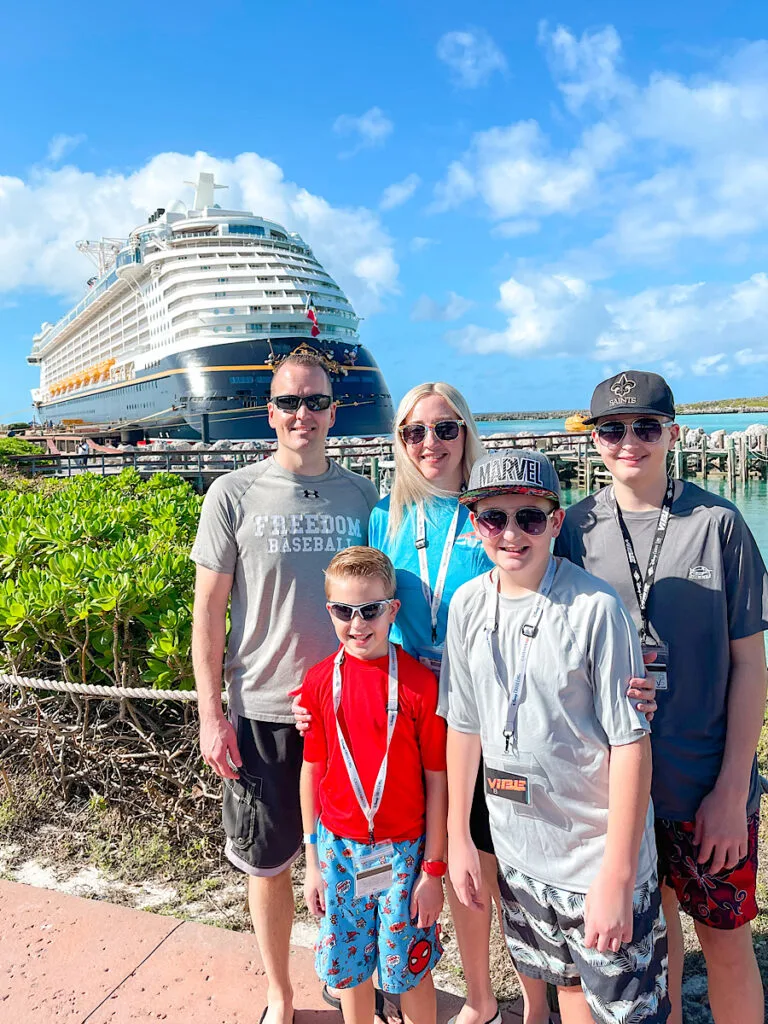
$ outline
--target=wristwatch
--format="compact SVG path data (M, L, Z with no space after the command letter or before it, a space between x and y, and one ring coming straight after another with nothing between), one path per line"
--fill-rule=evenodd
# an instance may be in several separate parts
M428 860L424 859L422 863L422 869L425 874L433 877L442 878L446 874L448 865L445 861L437 860Z

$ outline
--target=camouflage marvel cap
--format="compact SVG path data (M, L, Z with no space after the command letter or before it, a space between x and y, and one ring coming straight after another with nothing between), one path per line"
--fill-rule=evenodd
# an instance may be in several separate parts
M561 498L559 478L553 465L544 454L534 451L507 450L489 454L479 459L472 467L468 489L458 498L462 504L472 506L481 499L511 493L521 493L550 498L559 505Z

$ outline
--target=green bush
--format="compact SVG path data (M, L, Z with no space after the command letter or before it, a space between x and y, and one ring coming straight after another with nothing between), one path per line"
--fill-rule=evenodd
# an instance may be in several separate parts
M57 481L33 490L10 486L1 493L0 510L0 661L20 674L57 676L73 682L193 689L190 649L194 566L188 556L198 521L201 500L181 478L160 472L144 482L133 469L112 477L82 476L65 483Z
M6 456L21 455L27 455L42 454L43 450L39 444L21 438L13 437L0 438L0 465L9 465L10 461Z

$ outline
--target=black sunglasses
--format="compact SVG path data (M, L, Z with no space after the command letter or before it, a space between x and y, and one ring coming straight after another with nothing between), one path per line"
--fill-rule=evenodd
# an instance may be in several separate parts
M422 443L427 436L427 432L431 430L440 441L450 441L457 438L461 428L464 424L464 420L442 420L432 424L416 422L400 426L399 431L405 444L410 445L417 445Z
M329 602L326 606L331 615L343 622L351 622L355 614L359 614L364 621L372 621L380 617L386 610L394 599L386 599L361 605L352 605L336 602Z
M646 444L655 444L659 442L663 433L664 424L658 419L643 417L635 420L629 425L622 421L607 421L598 425L595 430L600 441L609 446L617 446L624 440L629 426L637 440Z
M303 403L312 412L326 411L332 403L332 397L324 394L315 394L306 396L290 395L285 395L275 396L270 399L271 403L279 410L285 412L297 412Z
M548 512L537 507L522 507L510 514L503 510L496 508L490 508L476 514L475 518L476 524L481 535L488 539L496 538L502 534L507 527L510 520L514 520L520 530L531 536L539 536L545 533L548 518L552 515L555 509Z

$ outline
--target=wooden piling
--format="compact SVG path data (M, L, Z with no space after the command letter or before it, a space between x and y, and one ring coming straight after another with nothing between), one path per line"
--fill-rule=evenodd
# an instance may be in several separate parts
M726 470L728 486L731 492L735 491L736 487L736 450L734 438L731 437L727 439L726 448Z
M701 474L704 480L706 480L708 475L707 448L707 436L705 433L701 439L701 457L700 455Z

